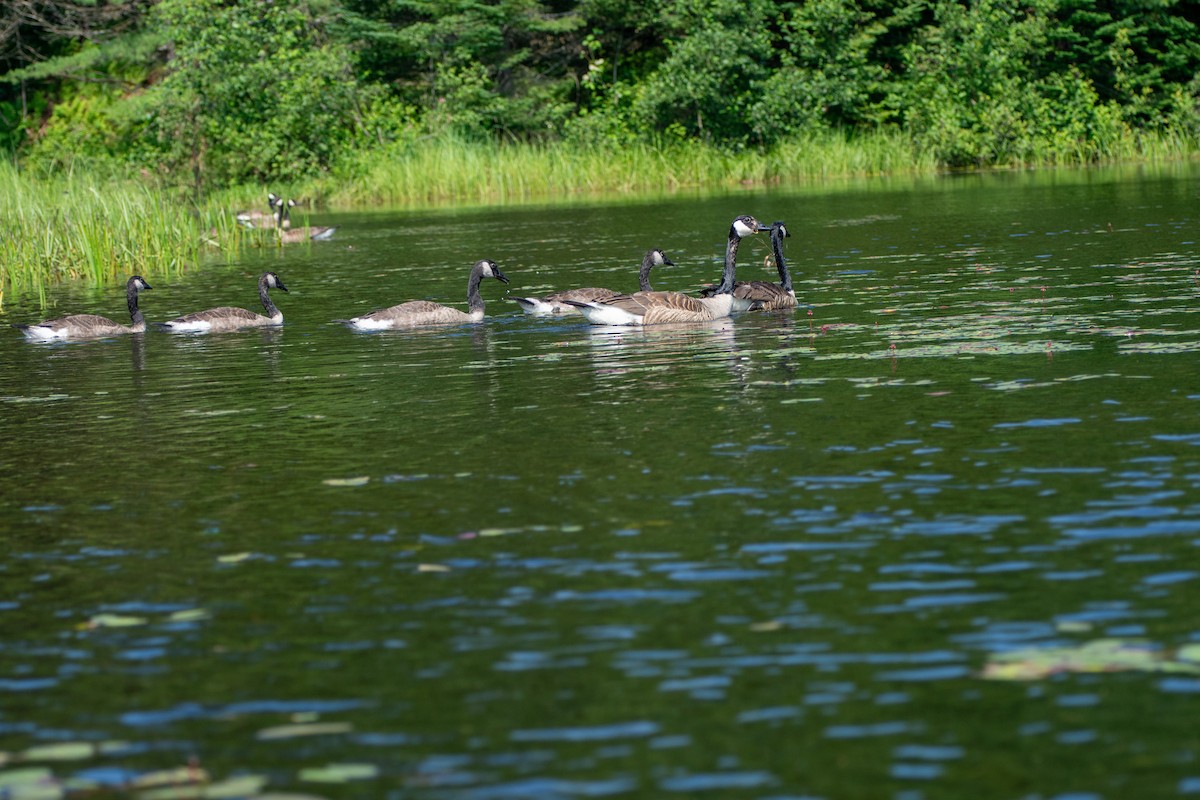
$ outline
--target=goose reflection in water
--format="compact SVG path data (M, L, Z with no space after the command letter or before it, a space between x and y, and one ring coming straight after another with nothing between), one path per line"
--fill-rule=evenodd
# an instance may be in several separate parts
M734 322L727 318L701 322L685 323L666 323L644 328L624 326L593 326L586 328L595 372L598 376L636 374L676 369L698 361L722 360L732 362L737 358Z

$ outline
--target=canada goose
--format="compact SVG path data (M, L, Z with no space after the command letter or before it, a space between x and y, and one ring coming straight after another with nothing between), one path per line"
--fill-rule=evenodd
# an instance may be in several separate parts
M568 290L541 297L513 297L509 298L519 304L525 313L535 315L578 314L579 310L565 301L572 300L582 302L607 300L621 293L609 289L593 287L587 287ZM645 255L640 266L639 277L640 291L647 292L652 291L649 275L654 266L663 265L675 266L660 249L651 249Z
M280 239L282 243L295 243L309 240L320 241L331 239L336 227L320 226L309 226L291 229L289 208L296 206L295 200L290 198L286 201L279 200L276 213L277 225L280 229Z
M236 215L237 221L246 228L256 228L271 229L277 227L276 207L283 200L273 192L268 194L268 206L270 210L266 212L257 209L240 212ZM290 227L290 220L285 218L283 222L284 229Z
M591 323L605 325L636 325L706 321L728 316L732 310L732 294L736 264L736 255L742 238L768 229L750 215L736 217L730 228L721 283L710 297L697 298L678 292L639 292L629 295L621 295L602 301L583 302L568 300L567 303L578 308Z
M782 251L782 239L790 236L784 223L776 221L770 228L773 253L780 279L779 284L766 281L739 281L734 284L733 297L733 311L791 309L797 307L797 303L790 275ZM701 296L707 297L715 293L715 288L709 287L701 291Z
M143 315L138 306L138 293L153 288L140 276L136 275L128 279L126 284L127 306L133 323L129 326L123 325L103 316L88 314L71 315L38 323L13 325L30 341L48 341L103 337L123 334L140 333L146 331L146 323Z
M266 272L258 279L259 297L267 315L263 316L238 307L219 307L188 314L163 323L156 323L157 327L172 333L191 333L231 331L251 327L261 327L281 324L284 317L271 300L267 290L276 288L288 293L287 288L275 272Z
M481 321L484 316L485 304L480 292L480 283L484 277L491 277L507 284L508 279L493 261L485 259L476 262L472 267L468 283L468 304L469 312L465 313L457 309L425 300L410 301L345 321L350 327L360 330L369 331L443 324L456 324Z

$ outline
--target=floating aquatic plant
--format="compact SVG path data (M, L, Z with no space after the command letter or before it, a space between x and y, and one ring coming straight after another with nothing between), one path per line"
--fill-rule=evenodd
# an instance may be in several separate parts
M1093 673L1135 671L1182 674L1200 674L1200 644L1187 645L1172 653L1145 641L1120 639L1100 639L1073 646L1051 647L1034 647L994 654L990 657L982 672L982 677L994 680L1036 680L1062 673Z

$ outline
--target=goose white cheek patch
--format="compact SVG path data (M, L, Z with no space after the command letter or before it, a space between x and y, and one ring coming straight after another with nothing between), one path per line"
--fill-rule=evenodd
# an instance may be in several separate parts
M753 234L757 232L740 220L736 220L734 223L734 227L736 232L739 237L745 237Z

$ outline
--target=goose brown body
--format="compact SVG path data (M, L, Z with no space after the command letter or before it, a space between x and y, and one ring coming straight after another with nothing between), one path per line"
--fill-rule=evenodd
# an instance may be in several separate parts
M256 209L240 212L235 216L238 222L248 228L256 228L271 229L276 228L279 224L277 217L277 206L282 202L282 198L272 192L268 194L268 211L263 211ZM284 218L283 223L284 228L290 227L290 221Z
M670 291L650 291L616 296L603 300L601 304L641 319L641 324L651 324L707 321L730 315L731 307L728 295L718 295L711 298L696 298L683 293Z
M768 229L751 216L745 215L736 218L730 226L721 283L711 296L697 298L679 292L659 291L639 292L591 302L565 301L579 309L590 323L605 325L637 325L709 321L729 315L734 309L733 291L737 254L741 239Z
M484 277L494 278L508 284L508 279L493 261L485 259L474 263L468 279L468 312L426 300L414 300L369 313L346 321L350 327L365 331L417 327L431 325L458 324L481 321L484 317L485 305L479 287Z
M783 310L797 308L797 303L790 274L782 250L782 239L791 236L783 222L776 222L770 227L773 256L780 278L780 283L765 281L738 281L733 285L734 311L757 310ZM701 296L712 296L716 288L710 288L702 291Z
M123 325L103 316L91 314L76 314L27 325L14 325L29 341L49 341L94 338L145 332L146 326L145 319L138 306L138 293L153 288L140 276L135 275L128 279L126 285L127 306L131 319L131 325Z
M581 313L573 303L603 302L622 295L619 291L596 287L584 287L560 292L540 297L514 297L510 298L519 304L526 313L536 315L552 315ZM660 249L651 249L644 255L639 272L639 290L645 292L653 291L649 278L651 270L658 265L675 265Z
M276 206L276 224L280 228L279 235L281 243L296 243L306 241L321 241L331 239L336 227L322 226L307 226L296 228L291 228L290 214L289 209L297 204L295 200L290 198L286 201L280 199Z
M269 289L278 289L289 292L275 272L266 272L258 279L259 298L267 315L261 315L239 307L218 307L184 315L163 323L158 323L158 327L169 332L183 333L223 332L255 327L263 327L283 324L283 315L270 298Z

